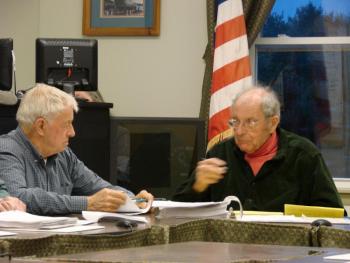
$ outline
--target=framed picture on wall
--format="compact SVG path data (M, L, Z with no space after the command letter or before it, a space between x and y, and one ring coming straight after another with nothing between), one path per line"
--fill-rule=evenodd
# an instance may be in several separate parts
M84 0L83 5L83 34L90 36L158 36L160 33L160 0Z

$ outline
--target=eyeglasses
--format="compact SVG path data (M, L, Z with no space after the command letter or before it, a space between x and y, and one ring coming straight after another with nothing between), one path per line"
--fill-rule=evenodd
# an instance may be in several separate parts
M242 122L238 120L234 118L230 118L228 122L228 125L234 129L237 129L241 124L242 123L242 127L246 128L247 129L253 129L257 126L258 120L250 118Z

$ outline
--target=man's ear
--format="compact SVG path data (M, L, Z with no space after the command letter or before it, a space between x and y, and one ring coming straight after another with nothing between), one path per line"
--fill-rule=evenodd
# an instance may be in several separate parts
M33 127L37 134L41 135L42 136L44 135L44 131L46 124L47 126L47 121L42 117L38 117L40 118L37 118L33 124Z
M277 115L275 115L271 117L271 127L272 131L275 131L276 130L278 125L279 125L280 119L281 118Z

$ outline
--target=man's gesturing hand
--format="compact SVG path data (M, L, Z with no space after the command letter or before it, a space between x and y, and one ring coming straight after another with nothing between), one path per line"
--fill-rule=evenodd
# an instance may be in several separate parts
M196 179L194 184L193 185L193 189L197 192L202 192L206 190L209 186L210 185L216 183L223 178L227 170L226 163L226 162L220 159L216 158L209 158L211 159L206 159L197 163L196 172Z

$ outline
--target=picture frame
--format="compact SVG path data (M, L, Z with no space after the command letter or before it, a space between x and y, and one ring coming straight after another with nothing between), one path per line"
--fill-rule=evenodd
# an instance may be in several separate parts
M109 0L83 0L83 34L89 36L159 36L160 32L160 0L125 0L123 5L116 5L117 1Z

